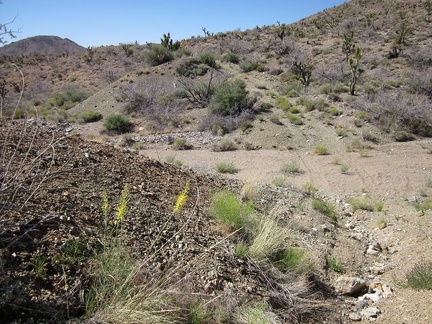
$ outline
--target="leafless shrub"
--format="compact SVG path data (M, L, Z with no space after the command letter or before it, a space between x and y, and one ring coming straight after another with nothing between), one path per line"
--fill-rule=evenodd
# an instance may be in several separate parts
M432 66L432 46L418 46L412 47L406 50L405 54L409 59L410 64L417 70L421 70L429 67Z
M408 83L412 92L425 95L430 98L432 98L432 66L428 67L428 68L424 67L424 70L421 71L408 73L407 78L409 80Z
M406 92L399 92L395 94L384 92L374 97L376 99L359 98L353 102L353 108L366 111L372 116L372 120L378 123L386 132L403 131L407 131L421 136L432 137L432 114L429 108L431 104L431 100L425 96L416 95Z
M171 123L175 122L177 116L181 109L181 103L173 98L174 94L173 92L169 92L163 85L156 82L151 84L146 84L145 87L135 86L130 84L126 87L120 90L120 95L126 103L125 112L129 114L133 113L146 118L150 121L157 124L159 126L165 126Z
M350 76L350 72L346 63L340 60L336 60L328 64L322 65L318 65L315 70L315 75L317 79L322 82L346 82Z
M205 117L202 121L199 127L199 131L209 131L215 135L223 135L227 133L231 132L236 129L242 124L251 121L254 117L254 113L250 110L245 110L240 115L236 116L223 116L215 114L210 114Z

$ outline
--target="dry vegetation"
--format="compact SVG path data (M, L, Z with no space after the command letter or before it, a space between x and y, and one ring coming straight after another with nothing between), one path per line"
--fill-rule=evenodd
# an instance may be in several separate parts
M174 42L169 33L163 36L160 44L125 44L49 54L32 52L0 56L0 250L0 316L7 324L25 320L43 323L77 322L98 323L284 323L349 322L357 316L366 319L352 299L341 299L344 293L334 288L335 279L344 274L390 281L377 268L381 261L393 269L413 252L404 250L395 256L394 245L377 239L377 228L390 240L405 232L406 246L414 246L412 235L420 232L424 242L412 264L398 269L406 275L406 287L430 290L431 272L429 245L430 214L410 222L400 214L417 210L421 217L432 209L430 183L412 184L408 179L406 187L416 187L420 194L396 211L386 201L401 205L402 193L367 192L376 188L360 188L350 193L347 182L366 184L370 175L359 166L373 163L381 145L420 140L425 157L431 151L432 123L431 99L432 93L431 1L353 0L289 25L279 23L247 30L213 34L203 29L205 36ZM237 157L259 150L289 154L264 186L240 182L244 160ZM192 157L194 151L211 155L207 173L182 167L176 156ZM312 159L328 171L319 175L329 192L304 179L314 172ZM141 156L153 148L176 153L162 162ZM421 323L425 318L413 315L406 320ZM389 232L404 221L404 231ZM386 312L383 322L399 318ZM227 173L227 179L214 173Z

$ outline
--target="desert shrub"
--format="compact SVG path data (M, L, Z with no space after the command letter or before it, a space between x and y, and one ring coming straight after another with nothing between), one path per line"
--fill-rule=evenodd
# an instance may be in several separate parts
M55 106L61 108L68 109L72 107L76 104L85 100L88 96L88 94L82 91L76 90L66 90L66 91L59 93L54 94L51 98L48 99L48 104L52 106Z
M335 207L329 203L325 202L323 199L319 198L314 198L312 201L312 208L323 214L327 216L331 221L336 222L337 220L336 216Z
M414 207L418 210L423 211L428 210L432 210L432 198L429 198L423 201L414 203Z
M222 58L222 60L226 62L230 62L234 64L238 64L239 63L239 59L237 55L233 53L229 53L225 54Z
M225 138L227 139L224 139L219 142L213 144L211 148L212 151L217 152L231 151L236 150L236 148L234 143L232 140Z
M243 72L250 72L255 70L259 72L263 72L265 71L265 67L262 65L258 63L254 62L244 62L240 64L240 67Z
M212 68L217 68L216 60L214 55L210 53L206 52L204 52L200 54L199 59L200 62L207 65L208 66Z
M358 211L356 210L375 211L382 211L383 207L383 203L381 202L376 202L372 200L372 199L368 197L363 197L365 198L352 198L348 199L348 203L351 205L353 212Z
M168 48L163 46L157 45L153 45L149 51L145 52L145 59L147 63L151 66L155 66L171 61L174 57L172 51Z
M277 224L276 214L267 214L269 215L264 215L259 218L256 231L253 238L252 242L249 248L248 253L254 260L259 261L264 261L268 259L273 255L285 247L285 241L287 234L285 230Z
M302 249L298 247L288 247L290 248L280 250L274 254L271 258L272 263L277 267L282 270L289 270L298 273L309 273L313 272L315 268L314 264L306 252Z
M210 208L208 211L211 216L221 221L224 225L229 227L230 229L237 230L246 226L251 220L251 216L254 211L253 203L247 202L242 202L232 193L226 190L218 192L212 197L212 203Z
M276 106L284 111L288 111L292 106L291 102L289 101L288 97L284 96L280 96L275 100L275 104Z
M225 116L234 116L238 115L245 110L249 109L253 106L254 100L249 98L248 97L248 93L246 89L246 85L244 81L237 79L238 80L224 82L216 91L212 97L209 106L209 110L214 114Z
M226 173L233 174L238 172L238 168L235 166L233 162L220 162L216 164L215 168L217 172L222 173Z
M187 139L185 138L177 138L173 141L172 148L175 150L188 150L192 148L192 145L188 143Z
M340 273L343 271L343 267L342 265L336 257L332 257L328 256L326 258L326 263L327 267L335 272Z
M106 117L103 124L104 128L109 131L113 131L117 132L122 133L128 132L131 129L132 125L127 117L120 114L111 114Z
M432 290L432 262L423 262L414 266L406 275L407 282L409 287L416 289L423 289Z
M328 155L329 153L328 148L324 145L318 145L314 147L314 153L318 155Z
M254 114L252 110L246 110L238 116L223 116L215 114L210 114L203 118L199 126L199 131L208 131L215 135L221 136L237 129L241 125L254 119Z
M284 174L289 175L297 174L301 173L300 167L297 161L294 160L284 164L281 169L281 170Z
M236 311L234 314L235 323L244 324L250 324L254 323L267 324L279 323L278 316L272 312L270 306L265 303L248 303L250 304L245 304L236 309Z
M176 69L176 71L179 75L187 77L192 77L201 76L206 74L208 70L208 66L204 64L203 64L198 60L195 58L185 58L179 65Z
M77 114L77 120L84 123L89 123L98 121L102 119L103 117L101 113L93 111L84 111Z
M297 125L303 125L303 121L302 121L301 117L300 117L296 114L289 113L288 112L287 117L292 124Z

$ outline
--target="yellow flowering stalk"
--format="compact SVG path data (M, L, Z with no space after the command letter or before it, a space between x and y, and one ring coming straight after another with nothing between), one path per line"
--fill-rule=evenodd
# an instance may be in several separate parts
M102 194L102 208L103 214L105 218L106 219L107 219L109 212L110 208L109 205L108 194L106 190L104 190Z
M128 183L127 182L124 186L123 190L122 190L117 209L115 223L117 225L121 222L123 221L125 215L127 210L127 206L129 199L129 191L130 187Z
M174 209L174 214L178 213L182 207L185 203L188 197L188 193L190 184L189 181L187 181L182 191L177 198L177 200Z

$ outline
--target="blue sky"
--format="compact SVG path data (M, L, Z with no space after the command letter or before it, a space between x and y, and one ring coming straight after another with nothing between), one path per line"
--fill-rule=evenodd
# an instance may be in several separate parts
M344 0L237 0L130 0L0 0L0 23L6 23L12 21L16 15L15 21L7 26L15 30L20 30L16 39L8 40L10 42L38 35L52 35L68 38L82 46L118 45L120 43L129 43L137 41L140 45L146 42L159 42L163 34L169 32L174 40L186 39L193 36L204 35L202 27L213 33L231 31L238 29L243 31L257 26L272 25L278 22L285 23L292 23L327 8L342 4Z

